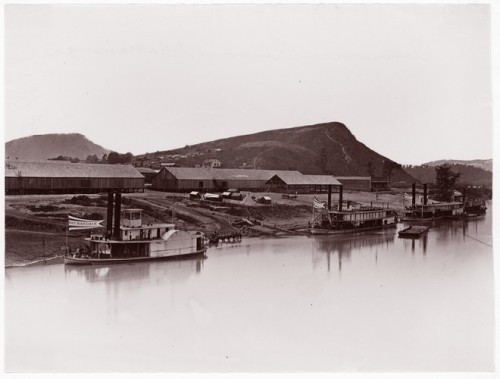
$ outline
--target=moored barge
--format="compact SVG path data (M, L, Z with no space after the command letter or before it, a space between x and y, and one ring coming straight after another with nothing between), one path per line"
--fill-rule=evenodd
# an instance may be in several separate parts
M418 226L412 225L398 232L399 237L406 238L418 238L423 234L427 232L431 228L427 226Z

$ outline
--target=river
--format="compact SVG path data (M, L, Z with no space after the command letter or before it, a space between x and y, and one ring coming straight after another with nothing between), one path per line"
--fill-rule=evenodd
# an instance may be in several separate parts
M250 239L209 249L206 258L98 267L72 267L59 264L7 269L5 277L5 370L11 372L323 372L363 371L368 372L490 371L494 369L494 286L491 211L485 217L463 221L448 221L434 226L427 235L416 240L400 239L394 230L339 236L305 236Z

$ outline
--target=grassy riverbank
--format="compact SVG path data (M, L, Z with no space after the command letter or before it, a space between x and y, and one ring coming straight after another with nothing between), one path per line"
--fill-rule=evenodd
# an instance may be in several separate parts
M258 197L264 195L272 197L272 204L267 206L245 207L234 204L201 202L190 200L188 194L175 194L147 190L145 193L123 194L123 208L131 207L143 209L148 220L162 222L174 222L179 229L190 230L199 230L208 235L213 233L224 234L240 232L247 236L271 235L302 227L306 227L311 218L312 202L314 197L326 202L328 194L310 195L298 195L297 199L283 199L280 193L254 194ZM25 195L23 196L6 196L5 205L6 218L5 249L5 266L23 265L36 261L45 261L63 254L67 238L68 245L73 249L83 244L83 239L89 231L67 232L67 214L83 218L106 219L106 196L98 195L75 196L71 195ZM395 192L379 194L368 192L345 191L343 199L367 205L390 207L400 211L403 207L401 192ZM333 193L332 202L337 201L338 195ZM240 223L243 219L251 221Z

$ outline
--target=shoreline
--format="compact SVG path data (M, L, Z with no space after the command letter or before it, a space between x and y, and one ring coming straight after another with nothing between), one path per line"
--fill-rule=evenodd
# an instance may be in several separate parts
M45 258L38 258L31 261L21 263L21 262L17 263L13 263L9 265L5 265L5 269L8 269L19 268L36 266L47 265L53 265L65 263L62 254L61 256L57 256Z
M147 190L143 193L123 194L123 208L142 208L149 219L176 224L177 228L183 230L195 230L203 232L208 239L213 233L221 236L241 233L244 238L293 236L304 235L312 216L313 198L326 202L328 194L324 193L312 194L298 194L297 199L284 199L281 193L251 193L256 196L268 196L272 198L272 204L252 207L237 204L202 202L191 199L187 193L172 193ZM66 194L62 195L10 195L5 197L5 268L25 267L34 265L55 264L61 259L67 242L68 246L75 249L85 243L83 239L89 232L66 232L68 214L85 218L91 215L106 219L106 210L103 194L83 195ZM404 209L403 196L405 189L395 189L384 193L356 191L344 191L344 201L350 201L360 204L387 207L400 212ZM338 194L333 193L332 203L338 202ZM75 197L84 198L83 202L75 201Z

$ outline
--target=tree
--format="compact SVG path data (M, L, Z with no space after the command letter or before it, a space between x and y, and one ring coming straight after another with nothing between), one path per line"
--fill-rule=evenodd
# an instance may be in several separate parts
M449 164L443 164L435 167L435 182L437 193L436 199L440 201L451 201L453 196L455 184L457 180L461 174L453 172Z
M121 154L114 152L110 152L108 156L107 157L107 163L112 164L119 164L130 163L134 157L130 152L129 152L125 154Z
M96 163L98 162L98 158L95 154L93 155L88 155L85 161L87 163Z
M120 155L116 152L113 151L108 154L107 160L109 164L116 164L121 163Z
M132 153L128 152L126 154L122 156L122 163L130 163L134 157Z
M107 154L103 154L101 161L104 163L106 163L108 159L108 155Z

